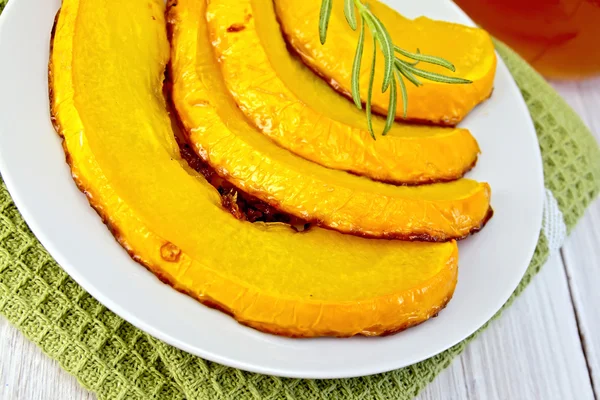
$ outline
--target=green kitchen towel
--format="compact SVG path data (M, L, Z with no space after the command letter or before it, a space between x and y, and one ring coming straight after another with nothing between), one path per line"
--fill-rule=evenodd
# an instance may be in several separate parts
M100 399L269 399L273 400L328 399L408 399L413 397L456 357L477 334L429 360L399 370L363 378L324 380L285 379L245 372L206 361L170 346L137 329L114 314L89 295L65 273L34 237L16 208L5 186L0 183L0 313L80 381L84 387L96 393ZM524 96L535 124L544 162L545 183L552 204L558 204L554 214L562 214L567 230L571 230L600 189L600 151L594 138L576 115L536 72L507 47L497 42L497 49L511 71ZM527 285L547 259L553 240L545 228L530 265L522 281L504 308L508 307ZM0 0L0 13L6 1Z

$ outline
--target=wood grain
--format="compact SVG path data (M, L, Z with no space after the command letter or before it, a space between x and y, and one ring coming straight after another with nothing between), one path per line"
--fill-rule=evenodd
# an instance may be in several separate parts
M15 328L8 323L5 319L0 317L0 399L5 400L67 400L71 399L92 400L95 396L81 388L75 378L60 368L57 362L44 355L38 347L30 342Z
M588 372L596 395L600 398L600 250L600 203L596 202L588 211L585 218L574 231L564 247L562 252L572 296L573 305L576 311L579 334L586 357Z
M585 353L589 375L592 381L596 397L600 399L600 225L600 201L596 201L589 209L581 222L574 230L563 248L562 253L577 319L580 336ZM600 78L581 82L577 82L554 84L557 89L591 129L600 143Z

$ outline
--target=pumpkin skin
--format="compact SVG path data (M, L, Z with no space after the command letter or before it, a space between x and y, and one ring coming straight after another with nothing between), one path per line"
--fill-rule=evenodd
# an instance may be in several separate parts
M418 48L422 53L442 57L456 65L455 73L438 66L421 63L419 67L425 70L471 80L473 84L442 84L422 79L423 86L417 88L407 81L408 101L407 120L453 126L460 122L475 106L488 98L492 92L497 60L491 38L484 30L422 17L410 20L377 0L368 0L367 4L388 30L394 43L407 51L415 52ZM345 19L342 2L334 3L328 29L327 42L322 46L320 42L318 27L321 1L309 0L274 0L276 12L284 34L289 44L308 66L339 92L351 98L351 75L354 56L360 28L353 32ZM376 71L373 94L373 110L387 116L389 92L381 93L383 73L382 55L379 51L378 58L380 67ZM366 28L365 44L361 68L360 87L363 103L366 99L373 47L372 37ZM402 107L397 107L396 120L403 119Z
M264 331L290 336L324 336L379 335L394 332L424 321L439 312L452 296L457 276L457 247L455 241L437 244L365 239L318 228L299 233L282 224L249 223L236 219L223 209L220 196L214 187L187 165L180 155L162 93L163 75L169 54L165 23L165 6L162 0L64 0L56 25L52 45L49 76L52 120L61 137L74 180L118 240L134 259L147 267L163 281L207 305L225 311L242 323Z
M185 1L173 7L172 18L169 22L172 32L171 49L172 101L189 141L197 153L225 179L243 191L292 215L338 231L366 237L434 241L444 241L463 238L480 229L491 215L489 202L491 194L489 185L465 179L443 184L396 187L321 166L303 159L278 146L248 123L228 92L211 46L206 19L198 16L199 3Z
M226 86L243 112L261 132L281 146L307 159L327 167L347 171L385 182L411 185L456 180L475 165L479 151L478 144L468 130L401 124L394 124L387 136L378 135L376 140L372 139L367 129L364 113L338 94L289 53L277 22L272 2L259 0L209 0L207 12L211 41L217 55ZM378 133L382 131L384 122L377 117L375 129Z

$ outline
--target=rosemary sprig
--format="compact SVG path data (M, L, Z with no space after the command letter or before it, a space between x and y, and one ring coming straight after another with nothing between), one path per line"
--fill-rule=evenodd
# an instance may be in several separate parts
M353 65L351 83L352 97L356 106L362 110L362 103L360 91L360 74L365 38L365 27L368 28L373 38L373 51L368 91L365 107L368 128L372 138L376 138L373 128L372 103L372 97L375 73L377 65L376 49L378 45L383 55L384 71L382 93L390 91L388 110L386 122L382 135L386 135L392 127L395 117L398 101L398 86L399 84L404 118L406 118L408 106L408 97L405 79L417 87L423 85L419 78L435 82L451 84L466 84L473 83L469 80L449 76L424 70L417 67L418 63L432 64L440 66L454 73L455 69L453 64L442 58L430 55L422 54L418 48L414 53L403 49L394 44L388 31L379 19L362 0L344 0L344 12L347 23L354 30L359 29L357 21L357 13L360 20L360 30ZM332 9L332 0L322 0L319 25L319 33L321 44L326 43L327 31Z

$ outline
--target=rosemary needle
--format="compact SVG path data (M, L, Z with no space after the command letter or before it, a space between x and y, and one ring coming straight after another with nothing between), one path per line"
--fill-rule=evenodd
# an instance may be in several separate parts
M376 50L377 44L383 54L384 72L382 87L382 94L389 90L390 95L388 107L388 113L382 135L386 135L392 127L395 118L398 101L398 84L400 88L400 92L403 110L403 117L406 119L409 102L405 80L418 87L423 84L417 77L431 81L450 84L471 84L471 81L428 71L417 67L420 63L437 65L455 73L455 68L452 63L440 57L422 54L418 48L415 52L407 51L394 44L388 31L384 25L362 0L344 0L344 15L349 26L354 30L359 29L358 22L360 20L360 30L354 58L351 79L351 87L352 97L356 106L362 110L362 100L360 90L360 74L365 38L365 29L368 28L373 38L373 59L369 73L369 84L365 107L368 128L372 138L376 138L373 128L372 99L375 72L377 67L376 61ZM321 44L325 43L327 36L327 31L332 9L332 0L322 0L319 23L319 33ZM399 59L396 53L404 57Z

